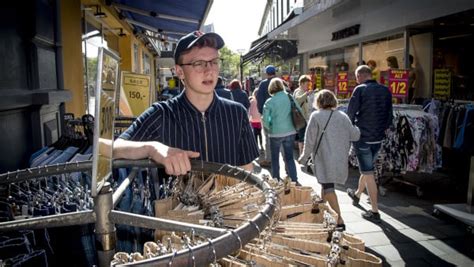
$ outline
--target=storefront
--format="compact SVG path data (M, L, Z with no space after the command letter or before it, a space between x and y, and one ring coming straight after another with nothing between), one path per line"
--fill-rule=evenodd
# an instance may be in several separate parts
M426 99L431 97L471 99L473 94L458 88L465 88L472 76L466 68L466 61L473 56L467 49L472 46L472 16L474 5L471 1L460 1L455 5L446 5L444 1L434 1L427 6L420 2L406 1L381 1L376 4L364 0L359 1L343 1L328 10L323 10L315 16L309 17L303 14L294 18L289 27L284 25L268 33L269 39L284 39L290 37L298 39L298 53L303 55L303 69L307 72L316 70L322 75L323 87L337 91L338 72L347 72L349 91L355 84L353 73L359 63L371 63L374 67L374 78L388 85L389 69L401 69L407 85L406 96L401 98L403 102L414 102L414 99ZM434 80L435 69L440 69L435 64L449 66L455 80L451 85L453 91L447 95L446 88L443 96L436 92ZM304 11L314 13L315 5ZM448 47L461 47L457 53ZM459 57L460 52L468 57ZM439 58L442 54L444 59Z
M142 111L155 99L160 83L156 81L160 76L157 60L162 55L172 55L173 44L184 34L201 28L213 1L204 0L192 2L190 11L184 11L179 3L150 3L143 1L115 1L76 0L72 1L35 1L27 5L12 3L2 9L2 22L3 28L1 41L4 57L0 65L2 70L0 117L0 133L3 137L0 142L3 154L0 158L0 173L27 167L29 156L35 151L45 146L55 143L64 133L64 113L77 119L86 114L94 115L99 48L106 49L118 57L117 75L108 75L105 69L102 75L113 81L117 104L119 99L127 101L128 106L139 105ZM133 87L133 92L125 92L121 98L119 93L122 73L138 75L148 89ZM120 114L118 107L115 113Z

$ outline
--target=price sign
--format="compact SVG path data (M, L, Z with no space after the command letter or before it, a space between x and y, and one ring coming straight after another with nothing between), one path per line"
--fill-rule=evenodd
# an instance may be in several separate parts
M127 72L122 72L122 80L120 94L120 103L119 107L120 113L123 116L137 117L142 113L150 106L152 101L151 92L151 77L148 75L138 74Z
M321 71L317 71L319 72L316 72L314 79L315 77L315 85L317 89L323 89L323 79Z
M391 92L393 97L398 98L406 98L408 95L408 78L409 74L408 70L396 69L391 69L389 72L388 84L389 89Z
M437 99L443 100L447 100L450 96L451 86L451 71L448 69L435 69L434 72L434 97Z
M338 96L342 95L346 95L350 92L349 91L348 72L338 72L337 75L336 83L337 94Z
M97 72L97 84L95 100L95 115L94 130L93 153L92 178L92 185L91 192L92 196L96 196L107 179L111 176L112 170L113 131L115 114L115 98L118 87L119 61L119 57L112 52L103 47L99 48Z

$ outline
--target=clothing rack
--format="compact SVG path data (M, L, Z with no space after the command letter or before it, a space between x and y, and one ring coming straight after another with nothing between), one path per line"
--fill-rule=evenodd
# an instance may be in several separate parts
M47 216L0 223L0 232L7 231L29 229L39 229L47 227L60 227L95 223L95 230L96 240L99 248L98 252L99 266L109 266L116 249L115 224L121 224L151 229L160 229L168 231L189 231L213 238L207 242L169 254L129 264L131 266L153 266L173 263L179 266L201 266L211 263L240 249L251 240L260 234L260 229L264 229L270 222L276 208L277 194L263 178L237 167L193 160L191 164L192 171L206 173L213 173L235 178L256 186L265 193L265 205L257 215L244 224L233 230L224 229L198 225L162 219L113 210L114 206L127 186L119 186L120 189L113 193L110 184L106 183L94 200L94 210L73 213ZM81 171L90 171L92 167L92 161L69 163L33 168L0 174L0 184L5 184L39 178L50 175ZM112 162L114 168L155 168L160 166L149 160L116 160ZM135 178L137 171L132 171L130 175L123 183L128 183Z
M468 230L472 233L474 233L474 156L471 154L470 161L469 178L467 192L467 203L443 204L435 204L433 207L433 213L438 214L442 213L454 218L468 225ZM447 101L448 103L462 105L473 105L474 101L466 100L451 99Z

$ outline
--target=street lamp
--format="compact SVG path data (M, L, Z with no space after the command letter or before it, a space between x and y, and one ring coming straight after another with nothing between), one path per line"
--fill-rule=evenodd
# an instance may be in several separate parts
M240 57L240 80L243 85L243 65L242 54L247 50L243 49L237 49L236 51L239 53Z

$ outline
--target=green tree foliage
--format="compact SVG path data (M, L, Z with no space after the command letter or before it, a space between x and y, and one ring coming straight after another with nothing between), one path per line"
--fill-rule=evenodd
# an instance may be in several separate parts
M219 50L220 56L222 60L221 71L220 75L225 78L228 79L232 79L236 78L240 79L240 75L239 71L240 65L240 55L232 51L226 46Z
M240 79L240 55L234 52L226 46L219 50L222 61L220 75L230 81L232 79ZM248 63L244 65L243 72L243 80L252 73L258 72L258 66L252 63Z

